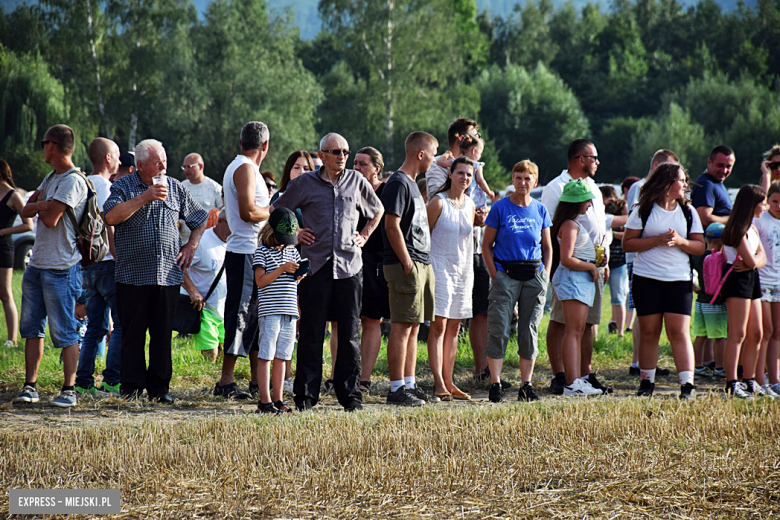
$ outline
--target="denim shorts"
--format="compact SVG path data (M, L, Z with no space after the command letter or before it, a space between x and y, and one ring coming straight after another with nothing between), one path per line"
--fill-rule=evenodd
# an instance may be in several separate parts
M766 286L762 285L761 288L762 294L761 301L773 303L780 302L780 286Z
M628 274L628 264L623 265L610 270L610 275L608 283L610 288L611 305L620 305L625 304L627 300L629 287Z
M289 315L268 315L266 316L260 316L258 320L259 330L259 344L258 358L265 360L279 359L291 361L295 342L297 317Z
M44 338L48 318L53 348L63 348L79 343L79 325L74 315L75 303L82 290L82 276L80 263L68 269L60 270L41 269L29 266L24 274L22 282L22 305L20 323L20 333L23 338Z
M577 300L589 306L593 305L596 294L596 284L590 271L574 271L562 265L559 265L553 277L552 283L557 297L560 301L571 300Z

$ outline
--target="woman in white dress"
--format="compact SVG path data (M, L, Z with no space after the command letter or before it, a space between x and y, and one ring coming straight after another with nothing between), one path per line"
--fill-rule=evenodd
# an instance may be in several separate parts
M473 178L475 162L467 157L461 157L452 162L447 181L429 202L426 210L431 231L431 247L430 256L435 278L435 305L434 320L431 324L428 340L429 361L434 378L434 400L469 400L470 396L456 387L453 380L454 365L457 351L457 341L461 320L472 317L473 257L472 229L475 224L475 204L465 193Z

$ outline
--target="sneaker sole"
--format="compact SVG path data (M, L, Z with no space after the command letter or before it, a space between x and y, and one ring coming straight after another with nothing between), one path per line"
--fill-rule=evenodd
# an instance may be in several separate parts
M54 407L55 406L62 408L69 408L74 406L78 403L60 403L52 401L51 403Z
M21 397L17 397L14 401L14 402L35 403L39 402L40 399L38 398Z
M411 407L422 407L425 403L424 401L419 403L415 402L396 402L390 401L385 403L388 405L398 406Z

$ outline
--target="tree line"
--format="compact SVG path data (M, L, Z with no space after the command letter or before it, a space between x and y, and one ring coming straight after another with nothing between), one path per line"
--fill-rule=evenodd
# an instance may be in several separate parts
M753 9L743 4L726 13L712 0L685 7L675 0L614 0L609 11L591 3L578 10L571 2L555 8L551 0L529 0L504 18L477 12L476 0L319 0L323 30L312 40L301 40L291 15L274 16L263 0L212 0L201 19L190 0L41 0L37 5L22 5L0 17L0 157L9 162L21 187L34 189L48 170L38 145L47 127L64 121L72 126L80 139L74 159L89 171L86 146L96 135L115 139L124 152L146 137L161 139L167 150L172 175L187 152L199 152L205 160L207 174L217 180L237 152L239 128L249 120L263 120L271 129L271 149L263 168L279 174L287 155L297 148L315 149L320 136L332 130L345 136L354 150L370 144L381 150L390 170L402 162L404 137L412 130L426 130L437 136L444 149L447 124L458 116L478 119L486 144L484 156L488 181L503 186L515 161L529 157L539 165L543 183L565 168L565 149L573 138L590 137L602 156L598 179L605 182L646 173L650 156L659 148L673 148L694 177L703 169L709 149L724 142L736 150L737 164L728 185L758 181L761 154L780 138L780 0L759 0Z

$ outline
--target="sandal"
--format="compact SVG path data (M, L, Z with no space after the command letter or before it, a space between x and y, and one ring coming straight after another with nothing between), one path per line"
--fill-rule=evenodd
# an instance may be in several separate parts
M435 396L436 397L440 399L440 401L452 401L452 394L449 392L445 391L445 392L434 394Z
M323 386L322 393L327 393L335 389L335 384L333 379L328 379L324 382Z
M471 396L467 393L463 392L458 389L456 389L451 392L452 399L469 401L471 400Z
M366 394L370 393L371 382L369 381L360 381L359 385L359 389L360 389L362 393L366 393Z

